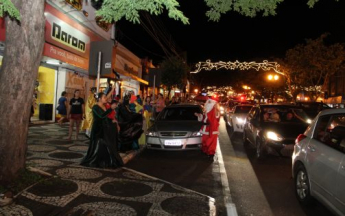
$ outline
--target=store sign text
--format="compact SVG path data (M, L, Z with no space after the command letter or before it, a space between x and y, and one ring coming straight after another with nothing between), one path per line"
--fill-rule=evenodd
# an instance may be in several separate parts
M130 73L133 74L137 75L139 73L135 71L133 67L127 66L129 65L125 63L124 65L124 69L125 71Z
M62 26L58 25L57 23L53 22L52 35L51 33L52 38L73 48L80 51L85 52L86 48L86 46L85 42L77 38L72 35L67 33L66 31L62 30Z

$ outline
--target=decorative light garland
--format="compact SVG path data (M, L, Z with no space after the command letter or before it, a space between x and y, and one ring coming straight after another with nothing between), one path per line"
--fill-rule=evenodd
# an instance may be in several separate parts
M234 70L236 69L245 70L254 69L258 71L261 69L264 70L273 70L277 73L282 75L286 75L284 73L278 70L278 66L279 68L281 66L276 62L269 62L265 59L262 63L250 62L240 62L237 60L234 62L230 62L232 61L226 62L220 61L216 63L212 63L211 60L206 60L206 62L200 62L196 64L197 69L196 70L191 72L192 73L197 73L201 71L203 69L209 71L213 69L219 70L220 69Z

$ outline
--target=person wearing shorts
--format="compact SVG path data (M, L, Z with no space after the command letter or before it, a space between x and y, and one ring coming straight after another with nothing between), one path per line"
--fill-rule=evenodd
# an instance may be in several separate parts
M70 101L69 111L68 114L68 118L70 121L69 129L69 133L68 140L71 140L74 126L75 122L76 124L76 140L78 140L80 125L82 121L85 116L85 110L84 101L81 97L80 99L80 91L75 89L74 96Z

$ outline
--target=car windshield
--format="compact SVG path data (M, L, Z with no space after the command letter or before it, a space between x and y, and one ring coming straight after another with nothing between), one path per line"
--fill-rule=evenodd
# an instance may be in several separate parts
M234 113L239 114L243 114L241 113L246 114L250 112L248 111L250 111L252 107L250 106L236 106Z
M159 114L158 120L169 121L198 121L197 115L196 117L194 114L195 113L200 113L202 112L200 107L195 107L168 107L164 109L160 115Z
M285 123L292 122L299 123L306 122L308 121L308 117L306 113L302 109L286 107L266 107L268 108L263 108L262 116L262 120L265 122L287 122Z

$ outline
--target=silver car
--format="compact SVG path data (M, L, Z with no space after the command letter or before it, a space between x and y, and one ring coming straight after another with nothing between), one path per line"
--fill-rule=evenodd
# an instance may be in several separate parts
M309 204L313 197L321 202L337 215L345 215L345 109L329 109L320 112L305 132L297 137L292 158L292 173L294 178L296 195L299 201L303 204Z
M236 105L232 110L227 113L226 114L225 118L227 125L231 127L234 132L243 132L243 127L247 116L252 107L252 105Z
M146 134L146 147L149 149L172 150L200 149L202 142L202 135L200 131L202 124L193 113L202 113L202 109L200 105L188 104L184 104L182 105L172 105L164 108L158 116L154 122L153 126L149 128Z

